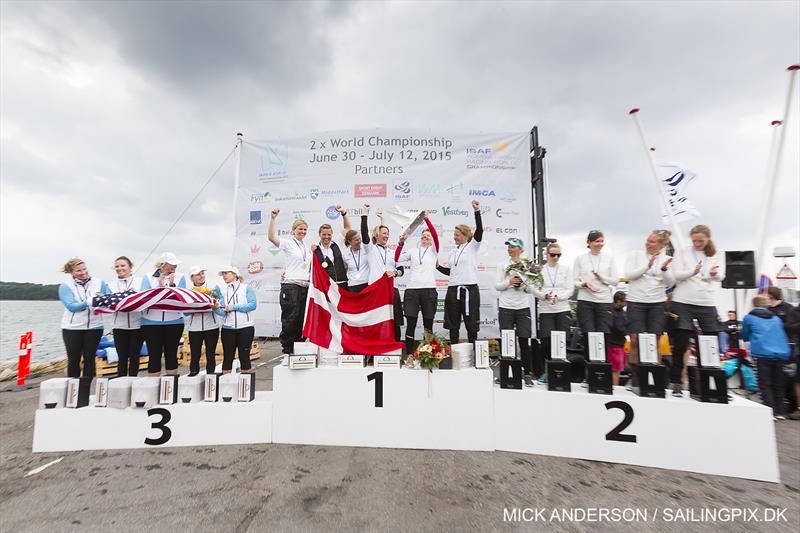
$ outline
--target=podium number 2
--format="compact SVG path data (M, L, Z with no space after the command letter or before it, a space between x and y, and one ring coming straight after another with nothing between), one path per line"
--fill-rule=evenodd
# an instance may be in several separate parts
M373 372L367 376L367 381L375 381L375 388L374 397L375 407L383 408L383 372Z
M624 442L629 442L636 443L637 439L636 435L624 434L620 433L630 425L633 420L634 416L633 408L628 403L621 401L612 401L605 404L606 410L615 409L620 409L624 414L624 419L605 436L606 440Z
M171 414L169 410L162 408L154 408L148 410L147 413L148 417L153 416L160 416L160 420L151 424L151 429L157 429L161 431L161 435L155 439L145 438L144 443L148 445L162 445L169 441L172 435L171 429L165 425L171 420Z

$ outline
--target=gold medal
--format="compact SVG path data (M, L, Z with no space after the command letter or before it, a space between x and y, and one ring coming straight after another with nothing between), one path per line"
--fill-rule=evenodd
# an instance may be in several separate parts
M359 272L355 272L357 273L353 274L353 279L358 280L362 279L361 278L361 273Z
M325 261L320 265L324 268L328 268L328 266L329 266L327 261Z

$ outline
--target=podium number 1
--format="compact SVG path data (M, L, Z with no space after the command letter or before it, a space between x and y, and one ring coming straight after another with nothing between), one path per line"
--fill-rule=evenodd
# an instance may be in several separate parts
M374 398L375 407L383 408L383 372L373 372L367 376L367 381L375 381L375 385Z
M605 404L606 410L615 409L620 409L624 414L624 418L619 424L606 434L606 440L624 442L629 442L636 443L637 439L636 435L624 434L620 433L630 425L634 417L634 411L630 404L622 401L612 401Z

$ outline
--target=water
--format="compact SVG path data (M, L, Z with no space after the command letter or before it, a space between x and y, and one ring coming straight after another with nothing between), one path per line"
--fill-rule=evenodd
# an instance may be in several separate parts
M19 353L19 337L27 331L33 331L33 344L31 356L32 362L49 362L56 359L66 359L66 354L63 344L60 325L64 308L60 301L11 301L5 300L0 302L0 361L17 360Z

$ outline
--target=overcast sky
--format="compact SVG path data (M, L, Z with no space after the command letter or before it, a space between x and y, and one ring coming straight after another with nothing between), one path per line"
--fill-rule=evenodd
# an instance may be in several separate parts
M689 194L721 249L753 249L772 129L769 122L782 116L788 85L787 65L800 61L800 2L400 2L396 3L210 2L2 2L0 14L0 171L2 178L0 280L55 283L63 261L76 254L86 260L95 276L109 277L112 260L123 253L139 263L230 151L240 130L249 139L269 139L323 130L382 127L432 128L466 132L525 131L537 124L547 155L551 235L564 243L567 262L582 251L587 230L601 228L620 263L626 252L640 246L649 230L661 226L658 200L628 109L637 106L650 141L664 160L680 162L698 174ZM231 159L159 249L173 251L189 263L220 265L229 261L233 241L232 214L233 165ZM769 245L798 245L799 110L796 89L770 227Z

